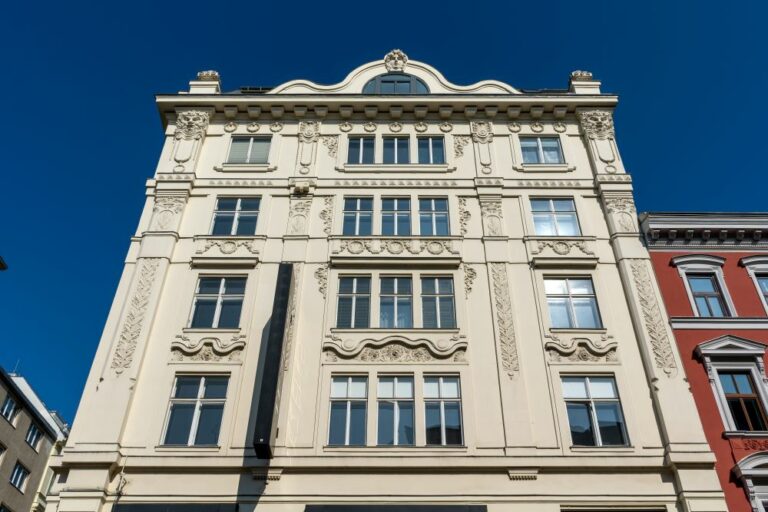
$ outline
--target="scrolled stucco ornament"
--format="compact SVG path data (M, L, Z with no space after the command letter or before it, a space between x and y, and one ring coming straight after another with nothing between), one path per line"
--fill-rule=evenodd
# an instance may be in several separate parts
M585 134L590 138L601 140L614 138L614 123L610 112L603 110L594 110L590 111L582 111L577 113L580 121L581 126Z
M474 122L470 124L471 128L471 132L473 141L480 144L486 144L491 142L493 138L492 128L490 122L482 121Z
M202 138L208 126L209 120L209 112L191 110L189 111L179 112L176 121L176 130L173 137L177 140L194 140Z
M408 60L407 54L398 49L394 49L387 54L384 58L384 64L388 72L399 72L403 71Z
M212 70L205 70L197 73L197 80L202 81L216 81L220 80L220 76L218 71Z

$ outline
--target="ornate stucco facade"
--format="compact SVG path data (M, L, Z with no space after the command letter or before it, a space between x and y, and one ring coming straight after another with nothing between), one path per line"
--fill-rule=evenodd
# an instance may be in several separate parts
M383 59L356 68L339 84L324 86L300 79L269 90L250 88L222 94L217 72L201 72L186 92L156 97L166 137L154 178L147 182L147 199L66 449L56 465L65 477L55 486L49 511L82 512L151 505L298 511L343 505L462 506L496 511L623 510L726 511L711 454L686 382L636 218L631 183L618 152L612 118L618 97L600 93L600 84L588 72L573 72L568 89L525 92L494 80L458 87L434 69L394 50ZM200 387L203 376L220 386L207 403L207 388L197 387L188 400L221 413L213 442L199 443L173 407L184 401L180 376ZM387 439L388 386L396 376L406 386L394 416L401 428ZM604 407L571 392L588 381L610 387ZM248 233L221 219L237 216L246 225L259 216ZM564 222L563 232L546 232L548 222ZM190 411L190 426L210 420ZM582 409L591 428L577 425ZM621 417L603 431L601 420ZM585 295L570 296L571 284ZM564 297L551 290L565 286Z

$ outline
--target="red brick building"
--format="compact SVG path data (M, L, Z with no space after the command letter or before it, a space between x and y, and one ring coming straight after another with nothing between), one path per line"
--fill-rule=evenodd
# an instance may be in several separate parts
M717 460L716 468L724 490L729 509L733 512L768 512L768 378L765 367L768 344L768 214L678 213L648 213L641 215L641 224L695 401L709 442Z

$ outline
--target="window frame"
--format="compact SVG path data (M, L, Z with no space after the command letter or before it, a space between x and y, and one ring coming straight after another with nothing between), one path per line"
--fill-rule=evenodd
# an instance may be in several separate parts
M347 154L346 165L358 166L374 165L376 164L377 144L377 138L375 135L361 134L349 134L347 137ZM365 148L364 139L369 139L373 142L372 149L371 162L364 162ZM350 158L352 150L352 146L351 141L354 139L360 139L361 141L359 145L358 154L354 162Z
M445 136L441 135L416 135L416 157L418 165L446 165L447 161L445 143ZM423 140L428 140L429 156L429 162L422 162L420 157L419 144ZM435 139L440 139L442 142L442 162L435 162L434 159L435 152L433 143Z
M738 263L745 268L753 282L765 312L768 316L768 293L763 293L759 281L761 278L768 279L768 256L758 255L753 256L743 257Z
M527 135L519 136L521 163L524 166L552 166L567 165L562 143L560 136L556 134L552 135ZM558 145L559 161L557 162L546 162L544 159L543 145L541 139L552 139L556 140ZM540 160L537 162L525 162L525 152L523 149L523 140L536 140L537 144L537 156Z
M25 442L36 452L38 452L39 446L42 439L45 433L38 427L34 421L31 421L29 426L25 435ZM30 434L34 433L32 441L30 443Z
M419 274L420 286L420 297L422 316L422 328L427 329L456 329L458 324L456 309L456 284L453 275L425 273L426 274ZM435 297L437 326L432 327L427 327L424 318L424 297ZM442 327L441 315L440 298L449 296L452 298L452 304L453 326ZM451 280L451 294L440 293L439 279L447 278ZM423 284L425 279L435 279L435 293L429 294L425 293Z
M366 373L343 372L331 374L329 391L328 396L328 413L326 443L330 447L364 447L368 445L368 432L369 420L368 416L370 412L369 402L370 398L370 375ZM345 440L344 444L333 444L330 442L331 436L331 422L333 410L332 406L333 402L346 402L345 425ZM365 408L363 434L364 439L362 444L350 444L351 408L351 404L353 401L365 403ZM365 381L365 397L350 397L349 390L353 378L363 378ZM333 380L339 378L347 378L347 394L343 397L333 397Z
M8 393L5 398L1 407L0 405L0 416L2 417L15 428L16 426L16 420L20 411L20 408L17 400L14 399L10 393ZM5 415L6 408L9 403L13 404L11 410L10 415Z
M23 464L18 459L9 477L9 481L13 487L21 493L24 494L31 474L30 470ZM18 469L21 475L23 475L18 485L14 480L18 480L17 474Z
M353 236L373 236L374 229L375 209L375 200L374 196L363 196L354 195L350 196L342 196L342 214L341 218L342 226L342 236L350 237ZM360 219L362 213L370 213L370 233L362 234L360 232ZM354 214L355 220L355 228L353 234L344 233L345 219L348 213ZM371 202L371 210L364 210L360 209L361 205L361 200L364 200L368 198ZM352 199L356 200L356 210L346 210L346 201Z
M406 274L379 274L378 279L379 325L377 327L387 329L414 329L414 292L413 275L409 273ZM406 298L410 299L410 325L406 326L397 325L397 320L399 308L399 298ZM382 300L385 296L393 298L393 321L394 325L390 326L383 326L382 317ZM382 281L385 279L394 279L394 289L393 293L384 293L382 290ZM406 294L400 293L398 289L400 280L406 280L410 281L410 293ZM373 292L373 287L370 291Z
M568 435L571 440L570 449L606 449L627 448L631 447L627 417L622 402L618 379L614 373L588 373L560 373L560 385L562 402L565 408L565 413L564 417L568 427ZM624 440L624 444L603 444L599 421L597 417L595 403L617 403L622 418L622 433ZM596 445L575 445L571 432L571 426L568 414L567 405L569 401L582 403L589 402L590 423ZM612 378L616 394L616 398L596 398L592 397L589 381L590 378ZM564 382L565 378L580 378L585 379L585 388L587 392L587 398L566 398Z
M418 220L419 230L419 236L440 237L444 237L451 236L451 220L450 216L451 208L449 196L431 196L417 196L418 206L418 212L419 216ZM438 214L440 215L445 214L447 226L447 234L436 234L437 230L437 226L436 219ZM424 234L421 229L422 222L421 220L423 215L429 215L431 219L432 234ZM443 198L446 202L446 209L444 212L440 210L435 210L435 199L442 200ZM430 200L431 210L421 210L421 200Z
M231 373L190 373L184 372L175 374L168 405L161 437L160 446L178 448L200 448L221 447L221 436L226 415L226 402L230 391ZM174 403L193 403L195 406L186 444L170 444L166 442ZM222 413L218 436L216 444L195 444L202 406L205 405L222 403ZM205 386L205 379L210 377L225 377L227 381L227 389L224 398L204 398ZM179 377L191 377L200 378L196 398L175 398Z
M738 314L730 295L724 279L723 268L726 259L718 256L693 254L675 257L670 261L671 265L677 268L683 282L689 301L690 306L694 317L710 321L716 321L723 318L737 318ZM705 317L700 315L698 308L695 302L695 297L691 288L688 277L689 274L711 274L715 277L715 281L719 288L727 315L720 317Z
M376 446L381 447L387 447L416 446L417 419L416 406L416 380L414 374L400 373L377 373L376 402ZM383 444L379 442L379 430L382 424L379 406L383 402L393 403L393 444ZM399 442L400 411L400 402L410 402L412 406L413 434L413 443L403 443ZM410 398L402 397L397 397L397 389L398 379L410 379L411 383L411 394ZM382 379L393 379L393 397L384 397L379 394L379 387Z
M466 446L465 424L463 418L464 410L461 375L453 373L424 373L421 377L422 392L421 397L423 404L423 423L422 427L424 432L424 446L429 447L462 447ZM440 403L441 440L441 444L430 444L427 440L426 406L429 403ZM459 422L461 441L459 444L447 444L445 412L445 402L458 403L459 415ZM442 397L443 378L455 378L458 382L458 397ZM438 378L438 383L439 397L427 397L424 391L426 380L429 378Z
M542 276L543 282L544 299L547 309L550 329L557 330L599 331L604 330L605 328L599 303L597 296L597 289L593 275L557 274L545 274ZM580 298L591 297L594 301L594 305L597 315L598 325L594 327L581 327L576 325L564 326L555 326L552 321L551 307L549 304L549 297L562 298L567 298L568 311L570 323L575 324L576 316L573 304L573 297ZM589 280L592 288L592 294L571 295L569 280ZM549 295L546 290L546 280L561 280L566 282L567 295L557 294Z
M224 165L231 166L268 166L269 164L273 143L273 137L270 135L250 135L242 134L238 135L231 135L227 149L226 157ZM258 139L267 140L269 144L266 154L265 162L230 162L232 148L236 139L250 139L248 153L249 158L253 147L253 140Z
M398 166L411 165L411 160L410 156L411 150L410 135L386 135L382 137L382 160L381 165L388 166ZM387 141L392 141L393 145L393 162L387 162L385 155ZM406 145L404 149L405 157L406 161L400 161L399 141L405 141Z
M372 274L342 274L337 275L337 291L335 328L340 329L371 329L372 306L374 295L373 285L375 281ZM339 327L339 319L340 309L339 304L342 296L348 296L352 298L352 304L350 312L350 327ZM359 296L368 296L368 312L367 321L365 326L356 326L356 308ZM353 284L353 291L349 293L345 292L341 293L341 280L344 278L350 278L354 279ZM361 277L369 280L369 293L358 293L358 281Z
M366 82L361 91L362 95L421 95L430 93L430 89L424 81L417 77L411 74L402 72L388 72L374 77ZM394 83L405 83L407 80L397 80L395 77L407 78L409 85L409 93L381 93L381 85L389 78L395 78ZM423 87L426 91L417 91L419 85ZM368 90L372 88L374 90Z
M412 236L413 231L412 218L412 210L413 202L411 196L381 196L380 201L381 207L379 212L381 220L381 236L392 236L399 237ZM384 215L393 215L393 225L395 233L391 234L384 233ZM408 223L408 234L402 234L398 232L398 222L400 217L407 217ZM394 210L385 209L384 204L384 200L393 200ZM402 210L398 209L399 203L404 200L408 202L408 210Z
M192 298L192 303L186 329L194 330L205 329L228 330L239 330L242 324L243 306L244 306L248 288L248 276L241 274L227 274L223 275L211 274L202 274L197 276L197 278ZM219 290L216 295L217 300L211 327L192 326L197 307L197 301L200 296L199 290L201 281L206 278L215 278L220 279ZM239 296L241 300L237 327L219 327L220 316L223 302L225 297L233 298ZM224 289L227 278L241 278L245 280L244 288L242 294L226 294ZM206 297L213 297L213 294L201 294Z
M531 196L529 199L529 205L531 213L531 220L533 224L533 232L536 237L546 237L575 238L582 237L583 233L576 203L574 196ZM559 213L572 213L575 219L575 223L578 233L573 235L569 234L564 235L559 233L559 225L555 216ZM556 234L552 235L541 235L536 230L536 225L535 216L537 215L546 214L550 216L552 223L555 228ZM566 212L559 212L554 209L554 200L570 200L573 206L573 210ZM548 201L550 209L546 212L533 210L533 201L542 201L544 200Z
M259 226L259 219L261 215L262 195L246 196L233 196L223 195L221 196L216 196L213 213L208 236L215 237L251 237L255 236ZM229 235L219 234L214 234L214 230L218 213L232 213L233 217L232 227ZM242 213L249 214L255 213L256 219L253 234L236 234L239 224L239 220ZM256 210L241 210L241 204L243 199L259 199L259 208ZM234 199L237 201L235 210L219 210L218 205L220 199Z

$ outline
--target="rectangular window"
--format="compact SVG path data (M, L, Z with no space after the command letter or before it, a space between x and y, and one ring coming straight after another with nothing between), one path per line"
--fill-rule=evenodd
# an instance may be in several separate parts
M728 371L718 370L718 376L730 413L735 429L741 431L766 431L766 417L760 397L757 392L750 371Z
M413 378L404 376L379 377L377 399L378 397L378 445L414 445L414 393Z
M18 412L18 407L16 403L10 395L7 395L2 407L0 410L0 414L7 420L12 424Z
M564 163L559 137L521 137L521 146L524 164L560 164Z
M337 318L337 327L342 328L369 328L370 298L371 291L370 286L371 278L366 276L346 276L340 278L339 287Z
M766 304L768 304L768 275L759 275L756 276L759 288L759 291L762 295Z
M426 439L427 445L463 445L462 431L460 385L459 377L449 376L430 376L424 378L425 421Z
M266 164L268 161L270 142L270 137L233 137L227 162L231 164Z
M419 198L420 222L420 234L423 236L449 236L448 202L447 198Z
M41 430L33 423L31 423L28 430L25 438L28 445L37 451L39 442L43 434Z
M433 136L431 137L418 137L418 156L419 164L445 164L444 143L444 138L441 136Z
M201 277L198 282L190 325L193 328L238 328L244 295L246 281L246 277Z
M383 164L407 164L410 162L409 157L409 137L385 137L383 140Z
M219 435L228 385L228 376L196 376L188 375L177 377L172 395L164 440L164 445L207 446L218 445Z
M601 321L591 278L545 278L544 283L552 328L563 328L594 329L602 327Z
M422 291L422 306L423 324L424 328L450 329L456 327L455 314L453 281L452 277L422 277L421 281Z
M332 377L329 431L329 445L356 446L362 446L366 444L367 377L362 376L336 376Z
M374 137L350 137L349 140L348 164L374 164Z
M687 279L699 317L728 317L730 315L723 299L722 293L718 284L715 274L687 274Z
M562 382L573 446L622 446L627 445L627 438L624 419L614 379L610 377L601 377L563 376Z
M372 197L345 197L344 201L343 224L343 235L366 236L371 235L372 231L373 201Z
M541 236L580 236L580 232L577 215L573 199L567 198L537 198L531 200L531 204L536 235Z
M260 206L260 197L237 198L229 197L225 198L217 198L216 208L214 215L214 222L212 231L212 235L227 236L231 235L250 236L255 234Z
M411 223L410 198L382 198L382 235L389 236L407 236L411 235Z
M412 314L412 282L411 277L382 277L380 280L380 328L411 328L413 325Z
M20 462L17 462L14 468L10 478L10 483L15 487L21 492L24 492L28 477L30 473Z

